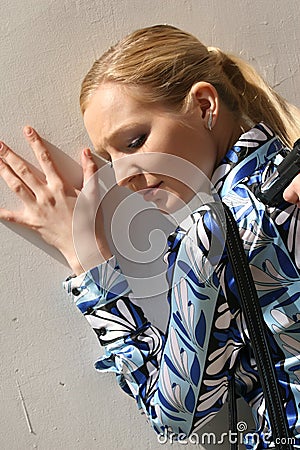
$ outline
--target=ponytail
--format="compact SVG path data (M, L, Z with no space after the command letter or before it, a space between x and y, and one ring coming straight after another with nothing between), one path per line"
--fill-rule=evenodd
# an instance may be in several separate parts
M242 114L245 121L253 125L262 121L269 125L273 130L287 146L291 146L300 137L300 111L295 106L290 104L267 84L252 66L240 58L232 55L228 55L216 48L210 47L209 51L215 54L215 56L227 80L215 87L219 90L219 94L228 106L234 111L234 102Z

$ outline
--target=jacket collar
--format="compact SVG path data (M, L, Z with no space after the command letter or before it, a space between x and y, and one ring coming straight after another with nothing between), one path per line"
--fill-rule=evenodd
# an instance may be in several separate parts
M241 135L239 139L227 153L213 174L211 181L211 193L199 193L180 211L177 217L177 222L179 225L174 232L169 236L168 243L170 248L173 249L178 246L178 242L183 237L195 222L200 208L205 210L205 204L221 200L232 189L243 180L250 176L263 165L265 165L272 159L284 148L283 144L270 128L263 123L260 123L248 131Z
M263 165L273 158L279 152L285 147L277 136L264 123L260 123L245 133L241 135L239 139L236 143L227 153L215 171L211 179L212 183L220 197L222 198L239 183L244 179L250 176Z

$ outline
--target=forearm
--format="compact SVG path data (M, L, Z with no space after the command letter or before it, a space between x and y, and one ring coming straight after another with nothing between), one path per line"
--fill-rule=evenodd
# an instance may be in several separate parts
M207 286L207 300L200 302L190 317L185 315L192 313L193 306L187 309L188 296L180 298L184 291L179 292L172 298L170 323L166 335L148 322L140 308L130 300L131 293L127 283L116 263L114 257L110 261L66 283L67 292L72 293L77 305L97 334L100 344L105 346L105 355L95 363L96 370L107 372L114 372L122 389L135 398L137 404L146 414L150 423L158 434L171 427L174 433L184 432L188 435L193 429L195 410L202 385L203 369L206 363L209 334L204 321L202 306L206 303L212 315L214 310L213 293L215 298L216 288ZM197 337L195 333L203 323L203 331Z

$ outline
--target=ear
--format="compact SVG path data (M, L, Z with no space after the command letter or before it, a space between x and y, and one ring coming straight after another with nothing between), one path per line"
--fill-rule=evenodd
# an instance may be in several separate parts
M190 91L192 102L194 107L199 108L201 116L204 122L204 126L210 130L213 128L217 120L218 115L219 111L219 97L217 92L215 88L212 84L205 82L196 82L192 87Z

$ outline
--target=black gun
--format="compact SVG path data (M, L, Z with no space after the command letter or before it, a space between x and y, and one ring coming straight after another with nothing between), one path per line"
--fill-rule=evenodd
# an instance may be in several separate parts
M288 186L293 179L300 171L300 138L294 144L293 148L279 165L275 171L261 186L257 196L263 203L269 206L275 206L279 204L283 201L283 193L284 189Z

